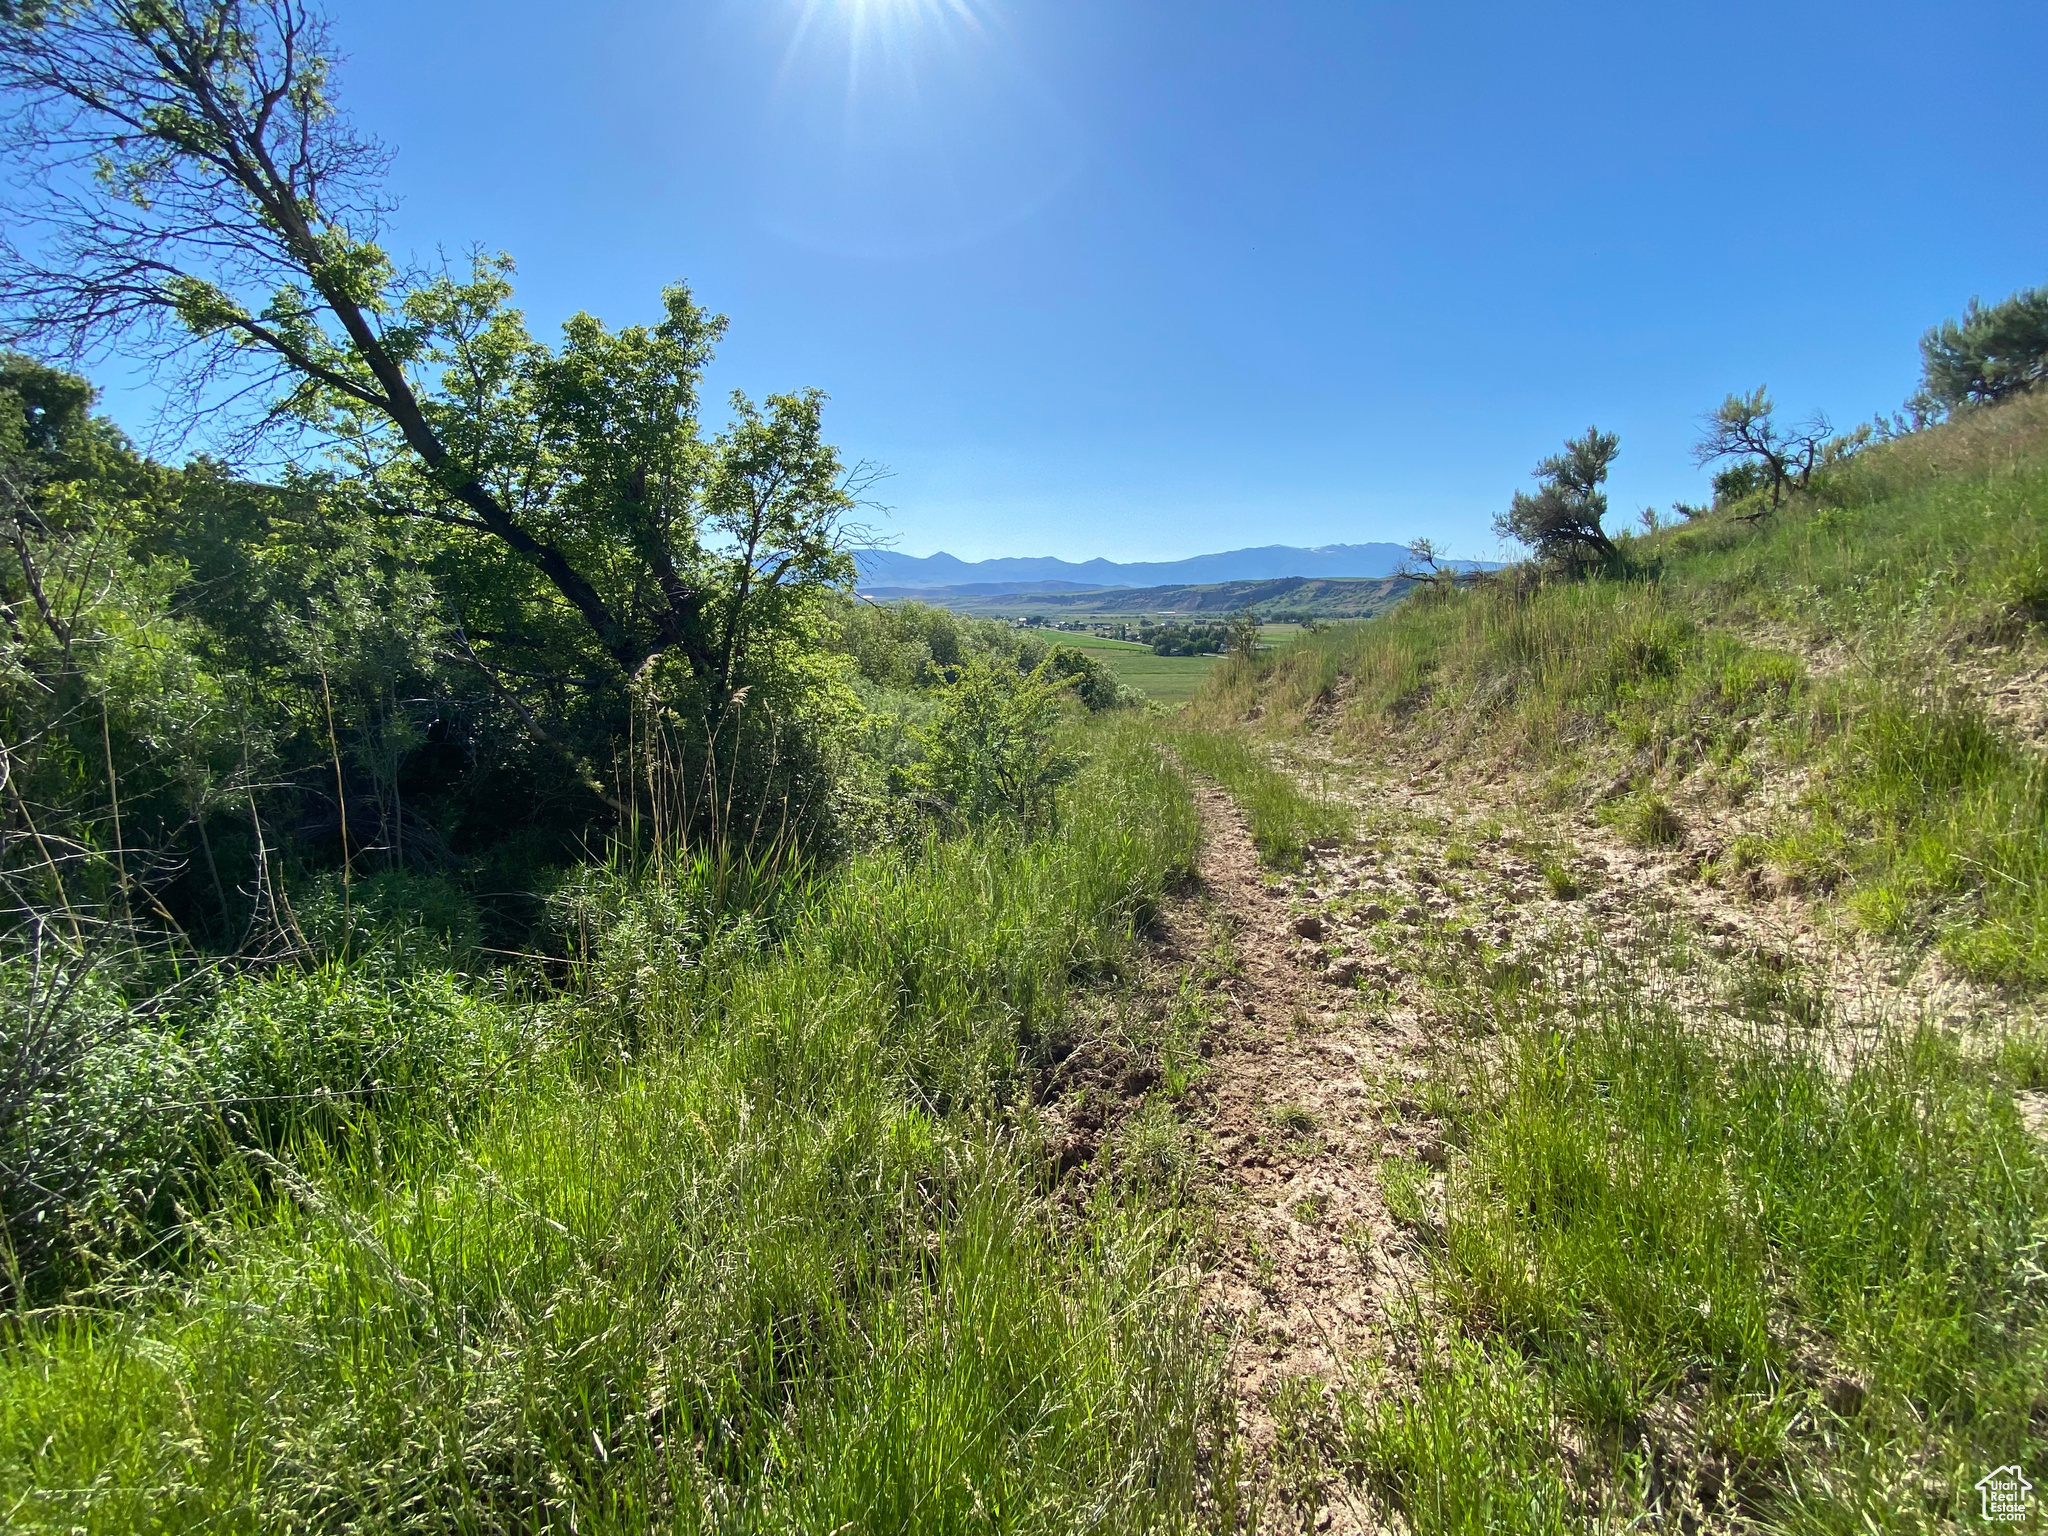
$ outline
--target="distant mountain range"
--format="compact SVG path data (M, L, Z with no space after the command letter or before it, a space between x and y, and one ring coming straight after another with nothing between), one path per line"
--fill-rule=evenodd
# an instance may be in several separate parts
M1367 618L1384 611L1404 596L1414 583L1398 578L1299 578L1133 587L1074 588L1070 585L1048 583L1019 589L999 582L951 588L871 588L866 595L878 601L910 597L969 616L1016 618L1031 614L1068 619L1096 619L1179 616L1224 617L1248 607L1270 620L1305 618Z
M928 557L914 557L883 549L855 550L861 590L876 595L906 596L927 589L976 589L977 595L1206 584L1298 578L1379 578L1394 574L1408 557L1407 547L1392 542L1303 548L1275 545L1204 555L1176 561L1119 563L1100 558L1078 563L1050 557L1008 557L969 562L942 552ZM1460 561L1461 569L1492 569L1490 562Z
M1028 581L967 583L955 586L883 585L862 581L859 589L865 596L880 600L911 598L927 598L935 602L947 598L1007 597L1106 590L1101 585L1082 582L1062 581Z

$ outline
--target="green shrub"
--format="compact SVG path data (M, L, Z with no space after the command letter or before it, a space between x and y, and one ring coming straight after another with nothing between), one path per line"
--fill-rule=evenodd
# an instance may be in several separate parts
M448 971L388 970L375 951L367 957L240 978L228 985L206 1013L185 1027L182 1043L207 1090L211 1110L235 1139L280 1151L306 1136L335 1137L351 1133L370 1117L413 1116L424 1103L444 1115L465 1116L506 1082L537 1044L533 1029L504 1001L479 992L463 977Z
M195 1142L204 1134L208 1084L203 1071L159 1006L130 1011L116 957L13 956L0 965L0 1214L4 1216L11 1279L42 1290L54 1279L80 1279L91 1256L126 1249L162 1227L195 1171Z
M1100 659L1075 646L1055 645L1047 654L1043 664L1049 677L1061 680L1091 713L1133 704L1135 696Z
M327 959L375 953L381 966L469 967L475 965L482 936L483 919L474 898L445 876L387 869L344 883L339 876L324 876L313 891L296 903L300 928L317 954Z
M538 1045L536 1026L454 973L421 969L415 954L372 951L367 955L235 976L202 973L189 984L150 995L131 1005L114 978L95 975L79 987L13 962L0 970L0 1026L16 1082L11 1111L0 1122L0 1156L7 1166L6 1228L21 1275L38 1288L84 1279L95 1267L156 1243L187 1214L214 1203L213 1170L243 1147L279 1151L313 1139L345 1140L381 1121L416 1115L422 1106L459 1120L499 1089ZM32 1035L43 1060L30 1063L23 1048Z
M941 695L936 712L916 733L922 756L909 772L909 779L949 821L974 829L1004 818L1030 830L1050 825L1055 816L1058 789L1075 771L1075 758L1061 742L1064 714L1062 703L1069 681L1049 658L1026 676L986 656L970 663Z

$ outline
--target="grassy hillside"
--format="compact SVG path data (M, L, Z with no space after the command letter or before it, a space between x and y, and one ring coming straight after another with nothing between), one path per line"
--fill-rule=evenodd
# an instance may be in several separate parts
M1269 1389L1278 1484L1417 1533L1648 1529L1942 1533L1979 1528L1975 1480L1991 1467L2038 1458L2048 1400L2048 1301L2040 1263L2048 1174L2040 1114L2048 1060L2037 1004L2048 975L2048 713L2048 397L2034 397L1862 452L1772 518L1720 514L1624 544L1625 571L1577 581L1513 574L1220 667L1182 721L1182 756L1236 795L1276 884L1331 955L1365 976L1352 1010L1294 1024L1330 1036L1316 1063L1359 1061L1363 1109L1335 1096L1301 1124L1350 1152L1332 1159L1308 1136L1280 1165L1287 1190L1337 1186L1358 1162L1377 1163L1375 1196L1340 1239L1370 1251L1351 1301L1392 1290L1387 1332ZM1831 916L1877 931L1896 946L1874 965ZM1937 946L1950 961L1924 989L1918 961ZM1613 847L1588 818L1656 856Z
M1351 747L1394 746L1535 775L1554 804L1583 799L1639 840L1686 846L1706 881L1762 881L1845 896L1858 919L1902 941L1936 944L1976 976L2032 986L2048 983L2048 817L2042 769L2044 623L2048 623L2048 398L2036 395L1862 452L1775 515L1751 523L1725 513L1623 543L1629 574L1616 579L1535 582L1509 574L1461 592L1419 594L1381 620L1317 633L1259 661L1222 666L1194 707L1212 725L1260 713L1259 729L1284 735L1317 724Z

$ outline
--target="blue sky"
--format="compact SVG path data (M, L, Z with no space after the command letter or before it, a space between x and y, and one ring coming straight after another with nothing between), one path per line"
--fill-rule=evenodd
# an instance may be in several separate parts
M1541 454L1592 422L1622 435L1611 491L1620 513L1703 493L1686 453L1698 415L1731 389L1766 382L1793 413L1822 406L1844 425L1896 405L1916 384L1918 334L1969 299L2048 281L2048 7L2035 0L1984 4L1404 5L1183 0L602 0L570 6L526 0L351 0L337 7L347 101L396 151L397 247L511 251L528 313L543 328L581 307L614 324L653 317L659 286L680 276L733 321L711 392L817 386L831 393L830 430L849 456L888 464L883 526L904 552L1160 559L1250 544L1353 542L1428 534L1469 556L1497 550L1488 523Z

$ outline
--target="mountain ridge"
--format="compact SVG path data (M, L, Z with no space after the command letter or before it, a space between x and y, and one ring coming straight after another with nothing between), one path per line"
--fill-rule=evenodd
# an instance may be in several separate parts
M1297 577L1196 584L1049 590L1044 585L1026 589L984 583L972 588L872 588L869 595L877 601L915 599L973 617L1020 617L1034 613L1044 617L1087 618L1200 615L1218 619L1249 607L1270 621L1285 618L1367 618L1384 611L1404 596L1414 583L1396 576L1372 578Z
M854 550L861 588L882 587L903 590L1073 581L1091 589L1205 584L1299 578L1382 578L1394 574L1408 558L1408 546L1386 542L1305 547L1270 545L1205 554L1174 561L1118 562L1098 558L1079 563L1052 557L1001 557L969 562L942 551L927 557L907 556L885 548ZM1458 561L1461 569L1491 568L1492 562Z

